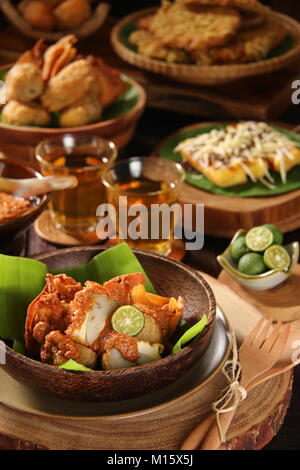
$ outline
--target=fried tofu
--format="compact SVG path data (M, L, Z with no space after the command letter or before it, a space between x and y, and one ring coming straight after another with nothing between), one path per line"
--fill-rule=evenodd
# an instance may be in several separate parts
M201 50L225 44L228 40L234 36L240 27L241 23L241 17L238 11L230 8L215 7L213 8L204 6L200 7L195 10L191 10L182 4L177 2L173 3L165 1L149 23L148 27L149 31L153 33L156 38L160 39L165 46L188 50Z
M257 61L264 59L269 54L272 49L282 43L287 34L285 30L279 27L278 23L273 20L269 19L262 27L239 32L226 46L213 48L206 51L196 50L191 53L194 60L200 65L234 64L238 64Z

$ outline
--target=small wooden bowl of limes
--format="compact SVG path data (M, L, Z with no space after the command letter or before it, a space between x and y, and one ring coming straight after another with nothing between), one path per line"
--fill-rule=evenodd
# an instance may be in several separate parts
M299 259L299 242L294 242L283 247L283 235L279 228L274 225L266 224L258 227L255 227L248 231L242 229L238 230L227 249L222 254L217 257L219 263L228 274L245 287L251 289L261 291L271 289L286 281L293 271Z

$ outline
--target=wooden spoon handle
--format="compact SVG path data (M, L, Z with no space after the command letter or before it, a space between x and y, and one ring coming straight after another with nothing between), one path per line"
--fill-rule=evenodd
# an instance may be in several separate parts
M222 442L220 437L219 430L216 419L215 420L204 439L200 448L202 450L218 450ZM223 432L225 436L228 430L236 411L237 406L235 406L232 411L222 414L221 413L219 419L221 428Z
M191 432L182 445L181 450L196 450L199 446L199 445L204 439L207 433L215 421L215 416L216 416L214 412L212 412Z

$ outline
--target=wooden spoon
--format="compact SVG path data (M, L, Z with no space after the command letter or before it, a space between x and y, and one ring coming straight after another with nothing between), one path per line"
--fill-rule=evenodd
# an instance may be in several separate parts
M0 191L6 192L18 197L28 197L43 194L54 191L73 188L77 187L78 181L75 176L49 176L40 179L36 178L20 179L11 179L0 177Z

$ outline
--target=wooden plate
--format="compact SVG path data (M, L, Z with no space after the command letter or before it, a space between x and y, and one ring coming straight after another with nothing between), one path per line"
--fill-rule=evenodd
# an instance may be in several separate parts
M184 204L204 204L205 208L205 233L209 235L220 237L232 238L236 231L241 228L248 229L262 224L269 223L277 225L284 232L288 232L296 229L300 227L300 189L281 195L266 197L256 197L242 198L219 195L203 190L186 183L184 183L180 193L180 201ZM176 134L199 128L221 124L216 122L207 122L188 126L177 131ZM160 156L160 149L171 136L169 136L151 154ZM274 123L277 125L292 131L292 127L284 123Z
M122 40L123 31L143 17L153 14L158 9L152 8L139 11L127 16L118 23L114 28L112 32L112 43L116 53L125 61L140 68L167 76L176 80L187 83L206 85L214 85L228 83L242 78L267 74L287 67L294 63L300 55L300 24L293 19L285 15L273 12L272 15L274 19L278 21L278 26L286 29L289 34L293 37L294 45L290 50L280 56L257 62L253 62L248 64L232 65L224 65L204 66L177 64L168 63L160 60L151 59L129 49Z
M83 23L78 27L62 31L50 31L40 30L33 27L27 22L11 0L1 0L1 7L3 12L9 21L26 36L38 39L42 38L49 40L55 41L68 34L73 34L77 37L84 37L92 34L103 25L108 15L111 6L107 3L100 3L94 10L90 18Z

